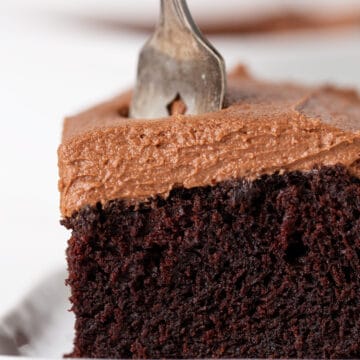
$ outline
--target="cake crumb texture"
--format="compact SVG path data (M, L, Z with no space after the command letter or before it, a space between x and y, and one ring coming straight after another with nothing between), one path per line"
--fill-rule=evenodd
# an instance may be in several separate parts
M67 252L72 308L76 316L76 335L72 357L116 358L360 358L360 181L341 166L330 166L305 172L265 175L255 181L231 180L216 185L189 189L175 188L166 200L158 197L134 206L119 200L84 208L62 221L65 226L73 230Z

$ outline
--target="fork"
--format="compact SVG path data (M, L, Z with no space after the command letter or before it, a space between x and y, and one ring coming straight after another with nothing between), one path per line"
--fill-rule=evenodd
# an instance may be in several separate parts
M226 77L225 64L223 58L205 38L195 23L190 13L186 0L161 0L161 12L160 19L154 33L142 49L139 58L137 80L130 109L130 116L134 118L142 118L147 119L171 116L172 105L177 102L183 103L182 110L188 114L200 114L215 111L222 108L226 89Z

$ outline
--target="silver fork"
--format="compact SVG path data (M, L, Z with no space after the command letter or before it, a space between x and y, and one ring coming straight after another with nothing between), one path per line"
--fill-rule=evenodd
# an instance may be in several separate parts
M185 0L161 0L161 13L160 20L153 35L141 50L138 67L137 83L134 92L129 115L134 118L156 118L168 116L173 102L180 99L184 103L187 114L199 114L218 110L222 108L226 89L226 77L225 64L223 58L203 36L193 20Z

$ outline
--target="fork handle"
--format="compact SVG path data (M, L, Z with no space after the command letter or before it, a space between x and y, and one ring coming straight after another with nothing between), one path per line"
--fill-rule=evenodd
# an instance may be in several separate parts
M186 0L161 0L161 7L160 26L165 27L169 27L174 28L174 26L189 28L197 32L197 27L193 20L187 4Z

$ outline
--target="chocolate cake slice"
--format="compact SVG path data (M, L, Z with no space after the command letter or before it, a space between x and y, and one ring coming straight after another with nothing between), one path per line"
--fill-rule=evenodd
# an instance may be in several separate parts
M262 82L251 78L240 68L229 77L229 92L226 108L221 111L197 116L175 114L164 119L140 120L126 118L131 94L123 95L66 121L59 156L62 223L72 232L67 251L72 308L77 318L73 357L118 358L360 358L360 98L355 92L328 87L316 88Z

